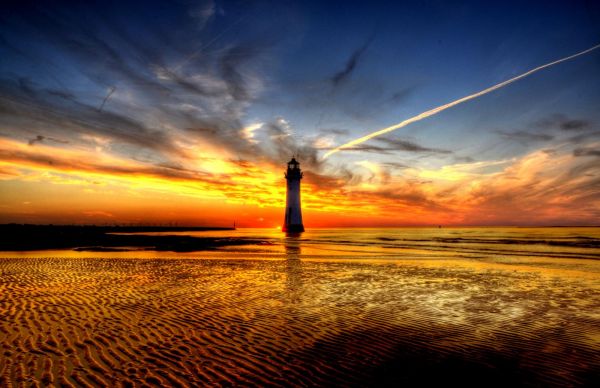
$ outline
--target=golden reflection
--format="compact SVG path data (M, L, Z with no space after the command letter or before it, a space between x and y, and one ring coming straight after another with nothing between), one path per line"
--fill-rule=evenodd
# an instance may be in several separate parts
M291 303L296 303L300 302L301 290L303 285L302 282L302 266L300 257L301 255L301 237L297 234L289 234L284 238L284 243L286 258L286 265L285 269L286 277L285 287L288 299Z

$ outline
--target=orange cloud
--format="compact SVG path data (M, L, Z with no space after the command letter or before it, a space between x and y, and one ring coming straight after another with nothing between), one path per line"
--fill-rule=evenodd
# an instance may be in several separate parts
M206 149L202 158L188 159L185 164L146 163L93 149L78 149L40 144L33 146L6 139L0 139L0 185L11 190L2 190L3 205L0 214L6 221L67 222L90 222L90 218L114 222L167 222L228 224L234 220L241 226L263 226L274 227L280 224L284 205L285 185L282 168L271 164L230 159L226 156L219 159L211 149ZM302 198L307 226L358 226L434 224L584 223L597 218L600 207L596 171L598 160L594 157L580 156L564 151L535 151L520 158L448 165L435 169L410 168L397 171L369 159L356 164L351 176L306 170L303 183Z

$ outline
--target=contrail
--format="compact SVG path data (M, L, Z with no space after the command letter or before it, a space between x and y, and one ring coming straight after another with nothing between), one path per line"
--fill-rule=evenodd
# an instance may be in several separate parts
M340 151L357 145L379 136L393 131L406 126L414 122L427 118L452 107L491 92L530 75L543 69L580 56L590 52L600 47L600 43L588 49L564 58L542 65L515 77L483 90L438 107L432 109L396 124L371 133L337 147L324 154L323 159L327 158L333 154Z

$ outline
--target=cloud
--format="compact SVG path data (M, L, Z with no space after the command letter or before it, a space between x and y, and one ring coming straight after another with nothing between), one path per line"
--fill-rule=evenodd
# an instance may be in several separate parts
M431 199L422 191L411 185L402 185L395 188L387 188L370 191L360 190L352 192L352 197L360 197L364 199L375 200L384 200L387 202L381 207L386 208L392 208L399 207L403 209L412 208L411 214L416 210L439 211L448 210L439 202Z
M297 155L305 167L311 169L318 171L321 165L317 154L317 150L310 141L301 139L295 136L293 129L290 124L283 117L278 117L264 125L265 133L268 137L263 147L264 155L267 155L274 164L280 164L282 160L287 160L293 155Z
M401 175L389 176L385 184L373 184L375 177L350 183L346 181L341 190L355 207L368 206L374 217L382 217L386 214L394 215L402 223L408 223L412 220L429 220L433 223L488 224L529 224L534 223L553 224L573 224L590 223L593 217L600 216L600 195L597 189L600 179L597 173L600 168L600 158L579 158L561 148L548 153L543 150L534 151L521 157L508 160L484 161L445 166L437 170L423 170L416 168L404 168ZM597 155L587 150L581 154Z
M12 80L0 79L0 123L8 128L18 128L17 135L29 132L43 131L51 134L51 136L44 135L41 139L36 138L32 144L45 139L69 138L68 142L74 142L79 134L86 134L93 133L132 145L166 153L179 154L179 151L167 134L157 129L148 128L143 124L129 117L110 111L99 112L95 107L79 101L52 98L47 92L29 83L26 88L22 87L23 83L17 83Z
M263 123L254 123L256 124L251 124L245 127L241 130L242 137L244 137L249 143L254 144L258 143L258 141L254 139L255 135L255 131L259 130L265 124Z
M585 119L579 119L571 118L564 114L560 113L555 113L539 120L533 123L533 127L544 129L559 129L565 131L569 131L586 130L590 128L593 122Z
M46 140L48 140L52 142L63 144L67 144L70 142L66 141L60 140L59 139L49 138L46 137L41 135L37 135L35 138L31 139L28 141L28 145L32 146L33 145L38 142L40 143Z
M427 169L417 170L416 175L422 178L439 180L444 181L462 181L475 178L479 176L485 175L490 173L490 171L495 171L502 167L510 164L511 160L486 160L488 161L483 161L445 165L437 169Z
M600 198L597 188L600 179L592 172L600 169L600 160L596 159L578 158L564 151L548 153L542 150L529 153L507 165L504 169L486 176L471 178L469 183L463 187L459 193L463 198L463 205L471 218L486 214L490 223L506 220L515 223L530 223L534 220L538 223L588 223L594 219L593 214L598 214Z
M452 154L453 151L442 149L426 147L412 141L401 139L383 137L379 137L372 140L383 144L385 145L362 144L353 146L349 148L345 149L345 151L357 151L381 154L391 154L397 152L425 153L440 154ZM319 150L330 150L336 147L324 147Z
M591 131L587 132L581 133L580 134L567 138L568 141L573 144L578 144L595 140L600 140L600 131Z
M586 156L600 156L600 148L577 148L573 151L573 155L577 157Z
M95 219L102 218L115 218L114 214L113 214L109 212L98 210L90 210L88 211L84 211L83 214L87 217Z
M318 131L323 135L343 135L343 136L347 135L351 132L350 131L346 129L334 128L322 128Z
M412 94L415 89L415 87L414 86L410 86L396 91L392 93L389 99L390 103L396 104L405 100Z
M209 0L204 3L197 6L193 8L189 11L190 16L196 20L198 29L203 30L209 22L214 18L217 10L215 2L213 0Z
M225 49L219 60L220 73L227 86L228 92L233 99L239 101L247 101L255 97L248 85L250 78L245 73L249 65L248 62L262 51L262 46L257 43L248 43L238 44Z
M403 169L411 167L407 165L407 164L395 162L384 162L383 165L395 169Z
M510 131L504 130L494 130L503 139L524 145L532 145L536 143L547 142L552 142L557 145L566 142L570 144L575 145L598 139L600 132L596 130L592 130L594 127L591 120L571 118L563 114L556 113L545 117L529 124L528 129L522 129Z
M327 194L329 192L336 190L342 190L344 186L347 182L343 177L339 177L322 174L317 173L310 170L305 170L304 175L303 184L306 184L312 186L313 190Z
M518 142L529 142L550 141L554 139L554 136L546 133L536 133L523 130L519 130L510 132L506 131L495 131L504 139L513 141Z
M116 88L114 85L113 88L112 86L104 99L103 99L101 104L98 110L101 111L108 100L113 93L115 92Z
M585 120L566 120L560 124L560 128L563 130L583 130L587 129L590 125L590 122Z
M344 68L339 71L332 76L330 80L333 86L336 87L338 86L351 76L357 65L364 55L364 54L374 39L374 35L372 35L359 47L352 53L345 64Z
M63 151L57 153L55 148L31 149L19 147L18 143L2 140L0 144L0 161L14 163L25 166L47 168L54 170L65 171L99 173L125 176L132 175L142 175L158 177L168 179L193 180L216 184L227 184L227 182L210 173L197 170L193 170L167 164L148 165L143 163L135 163L125 160L104 157L102 161L92 157L88 153L79 151L69 152Z
M428 153L447 154L451 154L453 151L442 149L425 147L413 142L407 140L396 138L383 137L379 137L374 139L374 140L385 144L389 147L388 150L401 151L412 152L416 152L420 153L423 152Z
M391 154L395 149L395 148L370 145L357 145L359 146L354 146L345 150L350 151L356 151L373 153L385 155ZM321 148L321 150L331 150L336 147L330 146L329 147Z
M473 157L469 156L462 156L454 155L453 160L454 158L454 161L460 164L477 162L476 161Z
M113 151L129 157L151 159L157 163L178 162L189 157L188 150L201 141L209 149L219 148L229 156L247 159L261 159L262 150L258 145L250 146L243 124L248 107L262 91L264 64L274 43L273 38L264 39L246 33L243 39L226 39L219 35L221 45L213 44L210 50L194 41L213 41L217 38L208 31L189 30L185 18L179 21L182 30L190 34L189 39L181 40L178 31L161 30L161 23L149 27L143 17L122 20L119 5L109 5L107 10L98 10L93 5L79 7L76 13L65 7L54 7L38 4L30 9L15 8L13 17L0 16L0 20L6 27L0 43L2 49L13 52L18 45L25 53L18 59L24 64L16 69L16 74L5 73L0 81L0 124L6 129L4 135L17 139L25 137L32 145L46 140L66 138L73 147L85 145L85 138L107 138ZM191 12L195 22L213 18L217 9L212 1ZM299 149L308 154L307 145L295 146L290 139L279 145L286 149ZM30 44L19 44L23 38L22 30L40 38ZM44 67L43 71L17 73L32 66ZM73 85L72 78L85 87L74 90L64 85ZM187 59L185 67L173 66L183 58Z

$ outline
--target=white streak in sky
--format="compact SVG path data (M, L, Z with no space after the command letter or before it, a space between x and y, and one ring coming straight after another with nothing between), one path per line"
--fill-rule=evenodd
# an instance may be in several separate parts
M532 74L546 68L588 53L600 47L599 44L588 49L564 58L542 65L515 77L483 90L438 107L432 109L394 125L371 133L337 147L324 154L323 159L327 158L333 154L342 150L356 146L378 136L385 134L406 126L414 122L427 118L452 107L491 92Z

